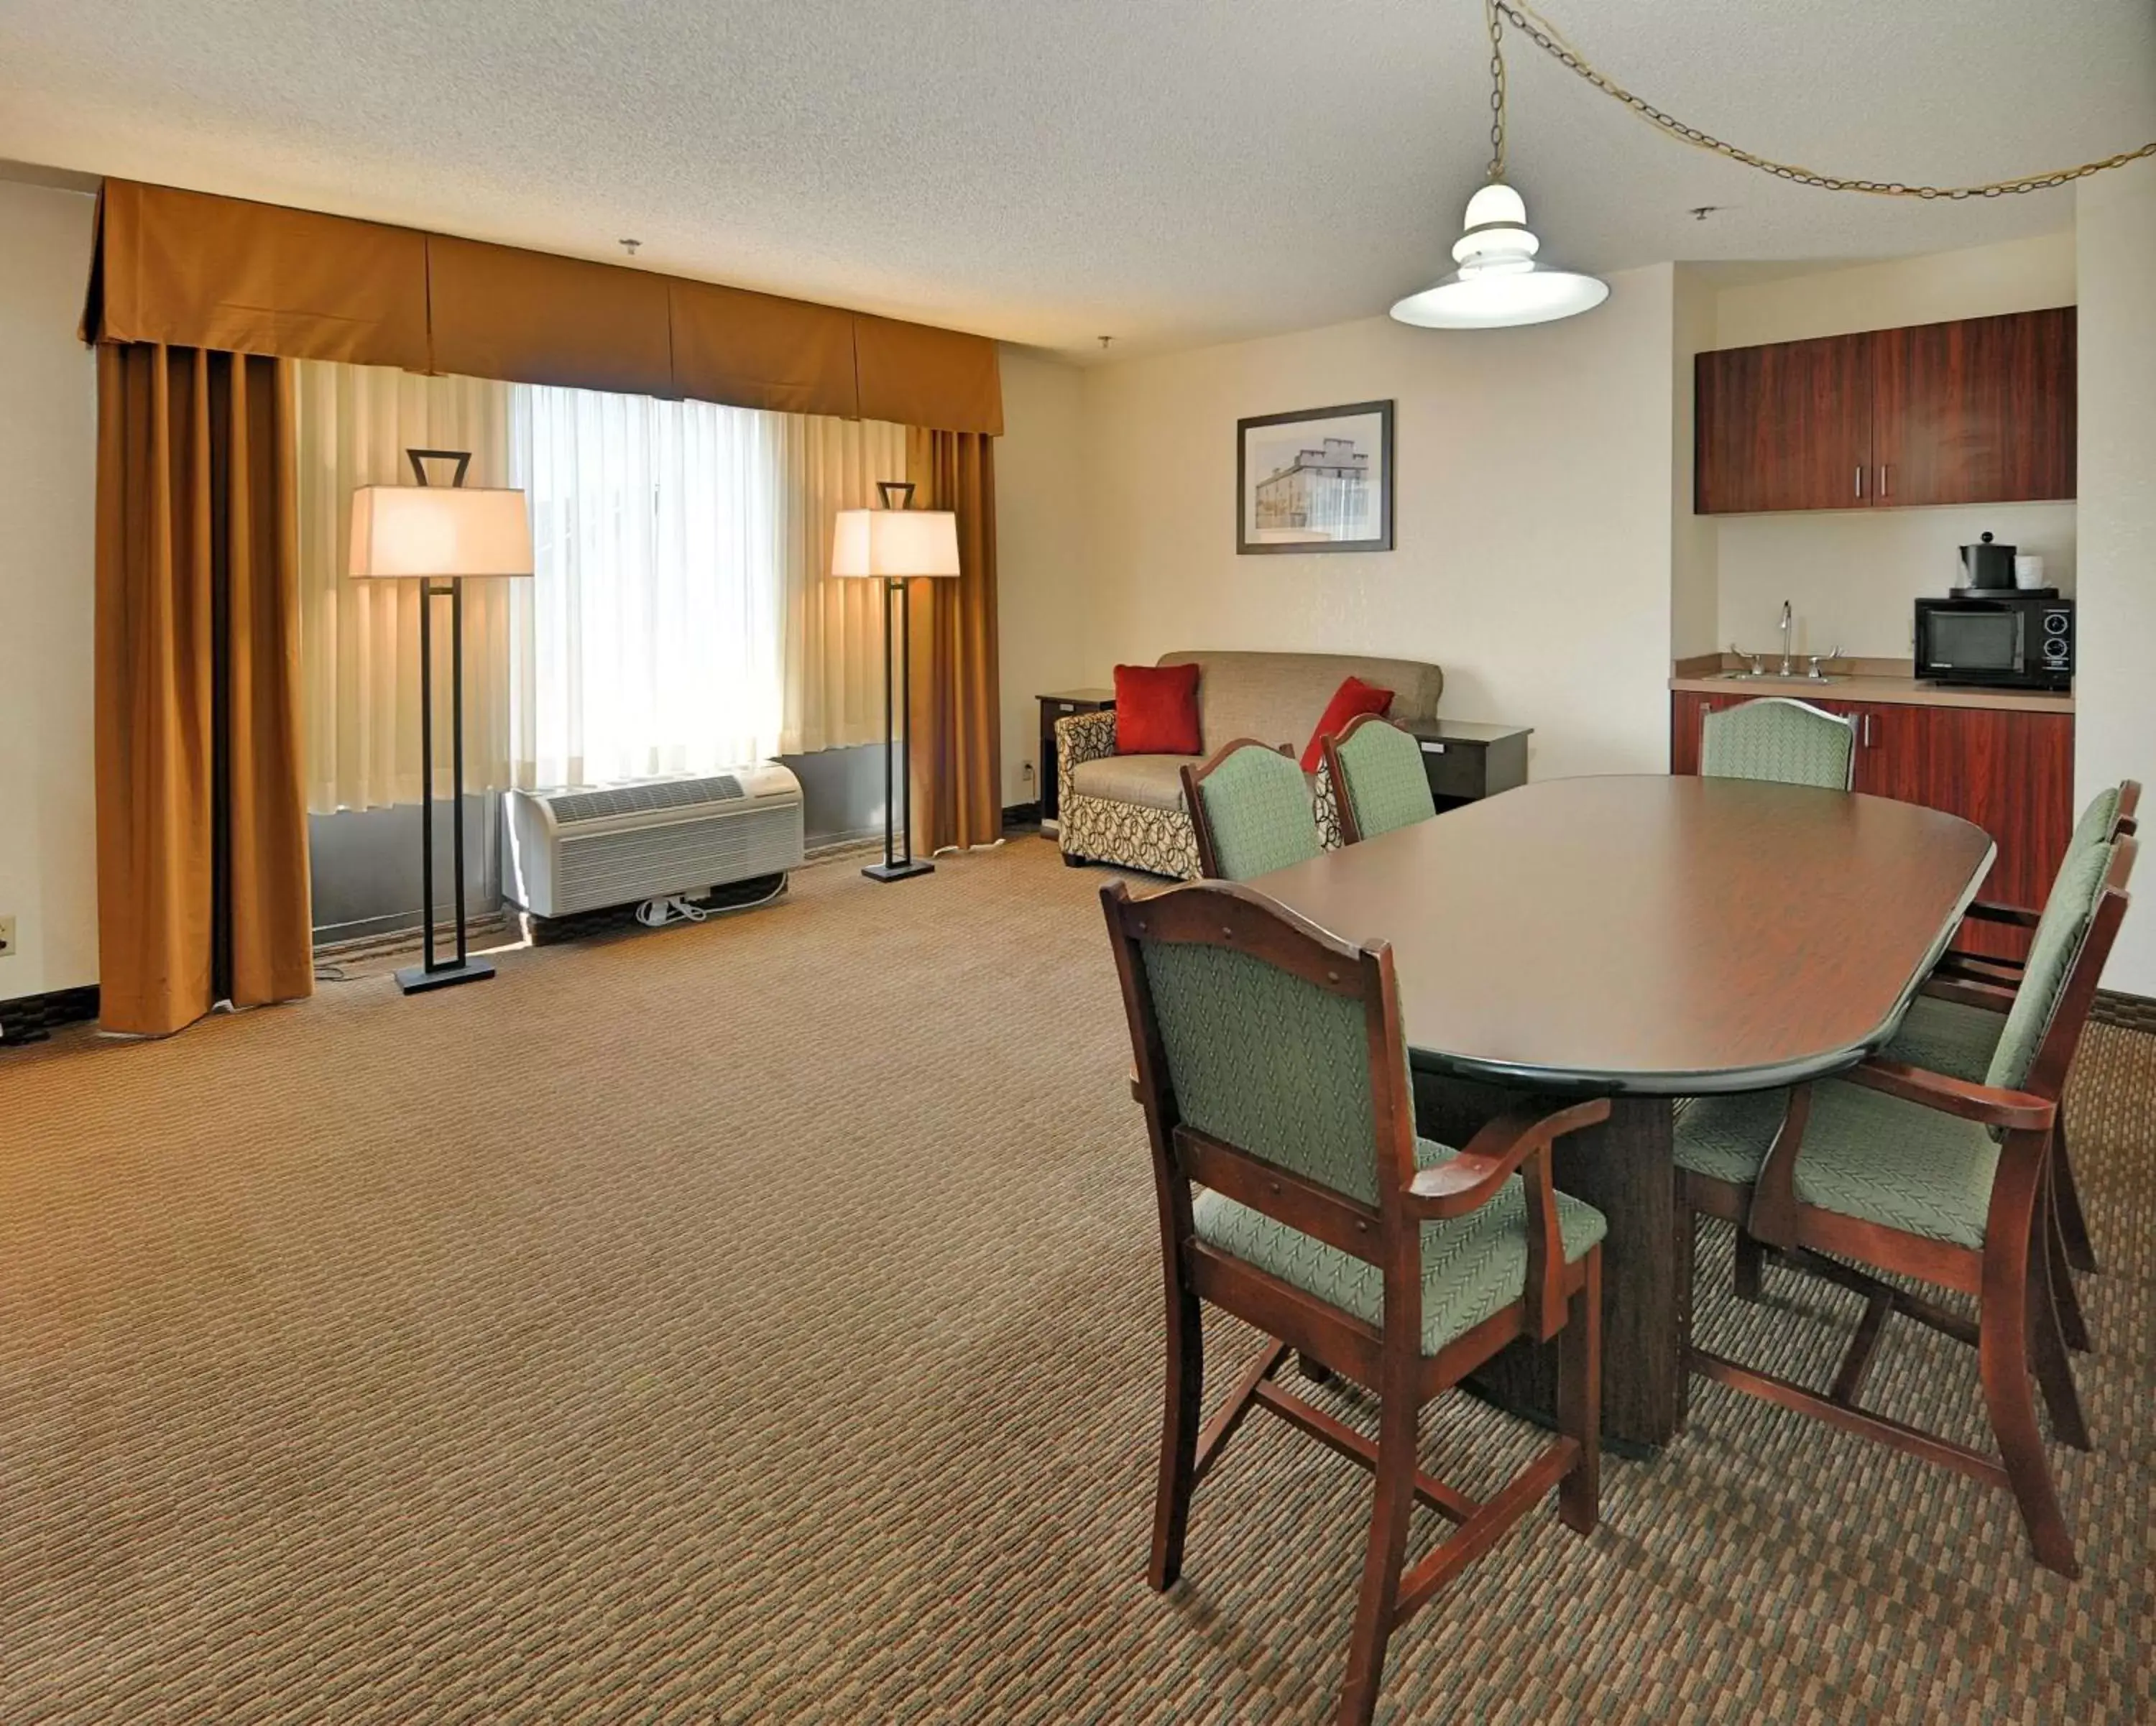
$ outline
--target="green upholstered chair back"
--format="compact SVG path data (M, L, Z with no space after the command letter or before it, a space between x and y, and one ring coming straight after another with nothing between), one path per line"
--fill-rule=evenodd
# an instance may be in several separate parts
M2021 1089L2026 1083L2089 927L2114 853L2114 844L2101 842L2070 853L2056 878L2033 936L2025 971L1985 1076L1986 1084L2009 1089Z
M1200 856L1209 837L1214 875L1229 880L1242 880L1316 857L1322 851L1309 784L1296 761L1260 743L1232 745L1204 770L1185 770L1202 807L1190 812L1205 824Z
M1142 940L1145 981L1165 1052L1168 1082L1183 1124L1367 1206L1378 1203L1373 1085L1364 1001L1323 990L1253 952L1227 946Z
M1847 790L1852 783L1855 731L1849 720L1789 699L1776 697L1749 701L1732 709L1709 713L1702 721L1701 771L1705 776L1742 778Z
M2061 874L2065 862L2090 847L2109 840L2118 812L2122 788L2114 786L2098 793L2082 812L2070 837L2066 859L2062 860Z
M1335 791L1352 810L1356 833L1363 839L1432 817L1436 812L1417 739L1383 719L1355 725L1336 742L1334 754L1344 785L1336 785Z

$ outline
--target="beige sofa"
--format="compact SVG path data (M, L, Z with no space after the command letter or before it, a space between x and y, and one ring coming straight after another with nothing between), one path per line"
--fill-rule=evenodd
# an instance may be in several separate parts
M1395 692L1389 715L1404 723L1434 719L1443 684L1443 671L1434 664L1377 658L1296 653L1178 652L1163 655L1158 664L1199 664L1199 701L1203 752L1199 755L1116 755L1113 710L1066 717L1056 725L1060 847L1066 863L1106 863L1186 879L1199 873L1195 841L1183 797L1179 771L1238 737L1250 737L1301 754L1336 690L1348 675ZM1331 792L1321 776L1312 776L1313 815L1328 847L1340 843Z

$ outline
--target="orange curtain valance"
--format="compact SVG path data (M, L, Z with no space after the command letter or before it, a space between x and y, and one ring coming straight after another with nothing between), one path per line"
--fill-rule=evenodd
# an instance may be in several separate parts
M83 335L92 342L151 342L574 387L1000 435L1003 424L997 347L987 338L690 279L217 196L111 179L101 191Z

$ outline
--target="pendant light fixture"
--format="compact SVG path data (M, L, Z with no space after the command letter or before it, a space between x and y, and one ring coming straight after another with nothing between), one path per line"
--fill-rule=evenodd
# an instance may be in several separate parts
M1600 305L1609 294L1607 284L1596 277L1557 269L1536 259L1540 241L1527 226L1524 201L1506 181L1506 82L1501 38L1502 18L1494 0L1484 0L1491 49L1491 156L1486 183L1471 197L1466 209L1463 234L1451 248L1456 270L1431 287L1395 303L1389 315L1402 323L1432 328L1488 328L1532 325L1575 315Z

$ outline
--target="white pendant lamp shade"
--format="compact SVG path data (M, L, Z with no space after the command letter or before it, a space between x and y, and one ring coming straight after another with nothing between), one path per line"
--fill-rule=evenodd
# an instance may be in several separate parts
M1608 297L1608 286L1598 278L1557 269L1535 261L1540 242L1527 225L1524 202L1515 189L1495 180L1477 190L1466 207L1463 234L1451 249L1457 270L1430 288L1402 300L1390 308L1393 319L1414 325L1437 328L1481 328L1522 325L1558 320L1591 310Z

